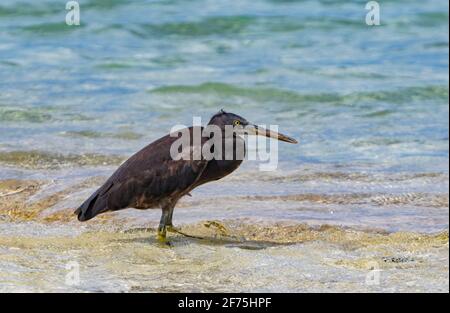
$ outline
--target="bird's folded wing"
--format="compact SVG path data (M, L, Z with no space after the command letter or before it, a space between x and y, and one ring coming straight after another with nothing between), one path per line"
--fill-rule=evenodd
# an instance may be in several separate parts
M166 136L144 148L129 159L115 172L99 191L99 196L105 199L109 210L117 210L129 207L136 207L141 203L156 201L178 194L184 191L189 191L190 186L193 186L204 170L208 162L204 159L194 160L190 157L184 156L185 159L178 160L174 160L170 153L170 146L177 138ZM191 145L187 150L194 151Z

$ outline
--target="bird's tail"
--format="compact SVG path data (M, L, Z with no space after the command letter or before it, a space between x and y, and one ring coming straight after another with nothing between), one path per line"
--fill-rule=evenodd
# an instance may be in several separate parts
M97 215L104 212L108 211L108 208L106 199L107 197L100 196L100 191L97 191L88 199L74 212L78 217L78 221L86 221L91 219Z

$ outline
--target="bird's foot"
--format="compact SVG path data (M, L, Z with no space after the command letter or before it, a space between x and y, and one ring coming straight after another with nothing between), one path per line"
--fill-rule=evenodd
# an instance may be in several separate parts
M170 240L169 242L166 235L166 228L162 229L158 229L157 235L157 239L158 243L164 246L171 246Z
M208 221L204 223L204 225L205 227L210 228L211 226L215 228L219 231L220 235L225 236L229 236L229 233L226 227L221 223L217 221Z
M168 225L167 224L166 229L168 232L177 233L181 230L180 229L172 225Z
M176 233L186 237L198 239L205 239L202 237L196 236L187 234L183 232L178 228L172 225L167 225L166 228L168 232Z

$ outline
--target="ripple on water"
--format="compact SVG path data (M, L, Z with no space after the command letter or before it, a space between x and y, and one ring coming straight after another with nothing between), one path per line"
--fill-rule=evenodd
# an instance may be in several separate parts
M14 108L0 107L0 122L20 122L39 123L43 123L51 121L53 117L50 113L45 110L37 108L33 109L27 108L29 109L21 108Z
M124 159L122 156L108 155L90 153L75 155L77 154L68 154L56 153L41 151L0 151L0 163L12 166L28 169L56 169L64 167L83 166L96 166L119 165Z
M301 105L315 103L327 103L339 105L354 105L361 102L380 101L400 104L412 101L420 101L433 99L441 101L447 101L449 93L448 86L419 86L404 88L392 91L364 92L357 92L344 95L335 93L305 94L301 94L293 91L274 88L258 87L241 87L228 84L212 82L196 85L163 86L150 90L151 93L171 95L179 93L184 94L214 94L222 97L227 96L250 98L256 101L263 102L267 102L278 101L284 103L301 103Z

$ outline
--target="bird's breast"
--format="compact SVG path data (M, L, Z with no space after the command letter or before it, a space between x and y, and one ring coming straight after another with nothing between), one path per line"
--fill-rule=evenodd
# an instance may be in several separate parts
M196 185L200 185L208 182L220 179L230 174L234 171L239 167L243 160L218 160L212 159L214 160L209 161L198 182Z

